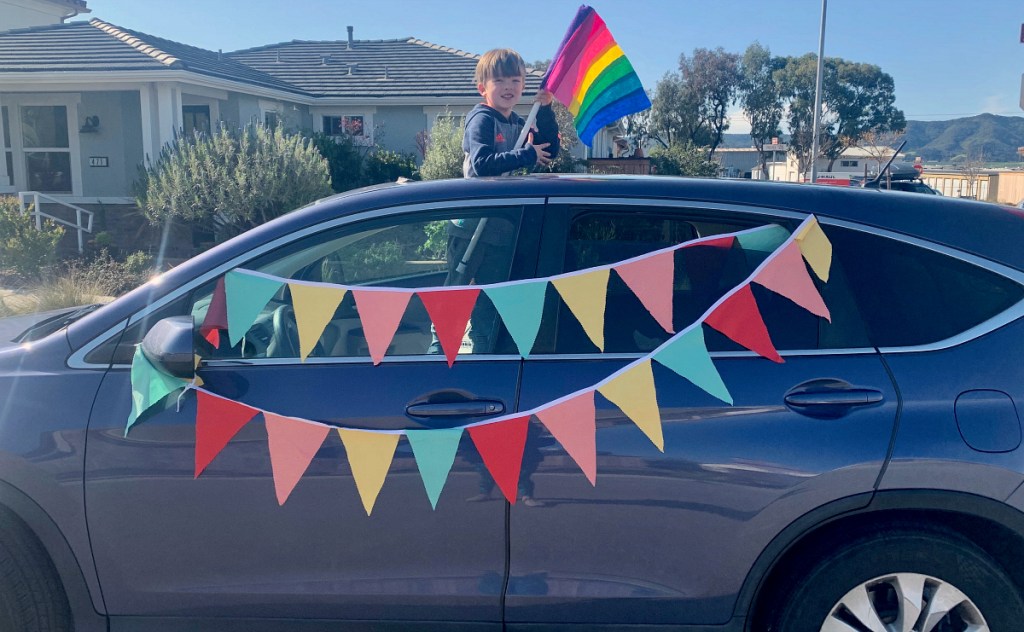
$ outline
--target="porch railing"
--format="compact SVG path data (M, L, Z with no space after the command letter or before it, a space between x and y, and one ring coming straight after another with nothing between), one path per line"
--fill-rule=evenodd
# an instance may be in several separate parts
M84 233L92 233L94 213L88 210L36 191L18 192L20 207L22 214L29 212L30 200L32 208L31 212L35 219L37 230L42 230L42 222L44 218L48 219L62 225L67 226L77 231L77 242L79 254L84 251ZM75 211L75 223L71 222L43 211L41 205L43 199L47 203L62 206Z

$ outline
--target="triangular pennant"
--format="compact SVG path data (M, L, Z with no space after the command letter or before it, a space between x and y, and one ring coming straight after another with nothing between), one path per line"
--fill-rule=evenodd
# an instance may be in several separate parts
M660 254L617 266L614 269L661 326L669 333L673 333L673 292L674 270L674 251L667 251Z
M732 247L736 239L734 235L725 236L713 239L709 239L705 241L701 241L693 245L696 246L715 247L717 248L728 249Z
M228 329L225 287L224 277L220 277L217 282L206 314L200 329L200 335L210 342L215 348L219 348L220 340L219 330Z
M619 407L644 433L660 451L664 452L664 442L660 412L657 400L651 362L647 359L598 389L600 393Z
M461 427L448 429L416 430L407 430L406 435L408 439L432 507L436 509L437 502L454 462L463 431Z
M518 485L527 435L529 415L500 422L468 427L468 431L485 465L496 483L511 504L515 504L518 489Z
M300 361L304 361L312 351L319 340L326 326L330 322L346 293L345 288L319 285L307 285L296 283L289 283L290 290L300 345Z
M425 291L418 293L434 325L437 337L449 365L452 366L466 332L466 328L480 291L478 288Z
M706 317L704 322L740 345L778 363L783 362L772 342L749 285L745 284L719 305Z
M125 429L125 437L129 430L143 413L172 392L185 386L180 379L167 375L155 367L143 353L140 345L135 348L130 375L133 405Z
M775 224L771 224L752 231L739 234L735 237L743 250L763 252L767 253L772 252L787 239L789 238L790 234L787 230L780 226Z
M225 288L229 337L230 343L233 346L239 343L269 301L283 285L283 281L233 270L227 273L225 280Z
M580 467L592 485L596 484L596 413L593 390L538 412L537 417Z
M826 282L828 281L832 256L832 246L816 219L812 218L798 233L795 238L804 257L818 278Z
M235 435L257 414L258 410L235 401L215 396L203 391L196 391L197 395L195 460L195 477L197 478Z
M654 359L709 394L731 405L733 400L707 351L702 327L698 324L667 343L654 354Z
M807 271L798 242L792 242L774 256L752 281L787 298L812 313L830 321L830 313L813 281Z
M400 435L347 429L338 429L347 454L359 495L367 515L370 515L392 462Z
M485 293L494 305L523 357L528 357L536 339L541 321L546 294L547 282L541 281L534 283L522 283L484 288Z
M579 321L587 335L600 351L604 351L604 326L607 295L607 285L611 270L602 269L593 272L553 279L552 283L574 315Z
M283 505L307 469L329 433L330 427L263 411L268 437L268 445L276 494L279 505Z
M373 291L352 289L353 295L371 357L374 365L380 364L398 328L413 293L404 291Z

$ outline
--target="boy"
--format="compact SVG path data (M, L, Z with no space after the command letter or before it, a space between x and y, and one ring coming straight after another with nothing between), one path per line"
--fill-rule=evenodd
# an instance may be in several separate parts
M542 106L538 111L536 128L523 148L514 148L526 121L512 110L520 101L525 84L526 65L520 55L511 49L494 49L484 54L478 62L475 73L478 92L484 97L484 102L474 107L467 117L463 145L465 156L463 171L465 177L490 176L502 175L520 168L547 165L557 156L559 149L558 126L551 106L552 94L544 90L538 92L536 99Z

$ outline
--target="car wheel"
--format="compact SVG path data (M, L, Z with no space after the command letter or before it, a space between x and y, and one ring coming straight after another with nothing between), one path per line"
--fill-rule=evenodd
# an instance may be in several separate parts
M0 630L26 632L62 632L73 630L69 607L56 571L41 544L18 519L8 515L0 514Z
M845 544L801 575L770 629L790 632L984 632L1016 629L1024 618L1024 608L1018 588L998 563L969 541L953 533L922 531L894 531Z

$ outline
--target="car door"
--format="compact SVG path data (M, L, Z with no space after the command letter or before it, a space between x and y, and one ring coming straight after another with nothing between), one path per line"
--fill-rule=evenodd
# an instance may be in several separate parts
M223 617L276 620L274 629L286 629L290 618L338 620L465 621L501 626L501 589L506 571L505 506L467 501L477 495L481 470L469 437L464 433L444 491L433 511L408 442L401 439L369 516L353 479L352 457L334 429L407 430L453 427L515 409L521 359L501 348L507 335L486 305L479 301L470 323L481 332L489 325L497 334L486 347L480 336L465 336L458 360L450 367L433 344L431 320L418 296L411 299L381 364L372 364L362 321L349 293L339 305L309 357L300 362L293 299L283 288L270 299L241 343L216 349L202 342L200 376L209 392L270 413L322 423L333 428L285 503L279 507L272 472L264 414L250 420L195 479L196 393L166 400L163 408L124 432L131 401L128 366L116 364L102 383L90 423L85 488L92 545L108 611L119 618L186 617L175 621L218 629ZM431 287L450 284L454 238L486 223L476 250L484 262L459 279L464 285L531 277L536 260L539 206L495 200L481 205L451 203L408 212L398 209L349 217L222 264L177 293L176 300L154 308L155 314L192 313L199 324L205 318L218 277L231 269L248 269L281 278L362 286ZM120 348L126 349L156 317L137 313Z
M834 502L855 506L866 504L881 472L893 430L898 398L878 354L867 343L857 310L847 295L841 263L833 257L829 282L816 282L833 318L831 324L756 284L750 288L782 363L775 363L741 347L705 324L701 326L711 358L734 403L728 405L656 362L652 363L665 448L662 453L613 402L596 393L597 484L593 486L542 423L531 424L520 486L532 501L513 506L510 517L510 572L505 612L509 629L535 621L620 624L723 624L732 618L738 593L760 554L781 531L805 513ZM641 201L632 203L582 199L550 202L539 274L546 275L610 264L689 240L777 223L791 232L804 217L793 213L708 205ZM520 405L525 411L595 384L670 338L617 274L609 276L602 353L557 293L550 292L536 351L524 363ZM773 247L733 239L676 251L673 304L675 332L698 320L724 293L741 284ZM797 408L801 392L819 403ZM848 405L852 393L862 396L862 405Z

